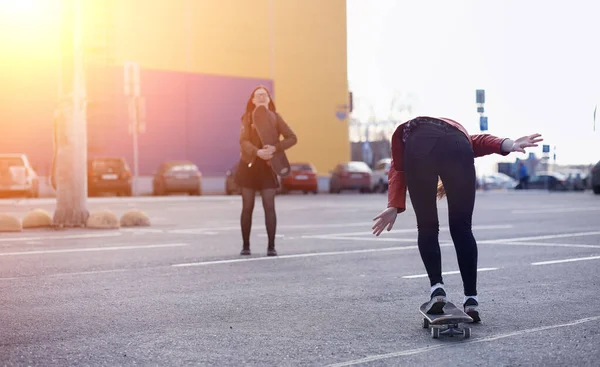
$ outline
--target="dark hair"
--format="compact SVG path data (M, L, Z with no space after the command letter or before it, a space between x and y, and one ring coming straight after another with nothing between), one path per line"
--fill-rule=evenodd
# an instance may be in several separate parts
M252 92L247 103L245 113L247 114L251 114L255 107L253 102L252 100L256 91L259 89L264 89L267 93L269 97L269 102L268 107L270 111L276 112L276 108L270 93L267 87L262 85L258 85L260 86L255 87Z

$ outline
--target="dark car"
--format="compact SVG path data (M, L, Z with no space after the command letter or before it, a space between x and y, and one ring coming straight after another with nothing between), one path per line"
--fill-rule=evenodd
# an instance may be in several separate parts
M330 185L329 189L330 193L339 193L343 190L358 190L362 193L369 192L371 185L371 175L372 171L368 165L361 161L353 161L343 164L338 164L331 173Z
M281 179L282 192L286 193L286 192L298 190L306 194L310 192L316 194L318 191L318 181L316 169L312 164L308 163L290 163L291 170L290 174L282 178Z
M544 172L540 172L530 179L528 186L529 189L543 189L551 191L569 191L569 186L566 175L556 172L552 173Z
M591 173L591 185L592 189L595 194L600 195L600 161L592 168Z
M168 161L161 164L153 178L153 195L166 195L172 193L186 193L197 196L202 195L201 182L202 175L197 166L189 161Z
M131 171L125 159L117 157L99 157L97 158L92 158L88 160L88 194L91 196L101 193L113 193L119 196L132 196L132 176Z

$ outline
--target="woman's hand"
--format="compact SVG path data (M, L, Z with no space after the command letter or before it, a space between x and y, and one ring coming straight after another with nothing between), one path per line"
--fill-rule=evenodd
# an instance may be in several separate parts
M531 147L537 147L539 142L543 141L540 134L532 134L534 135L525 136L515 140L511 149L512 152L517 152L526 153L524 148Z
M276 151L276 150L275 146L269 145L265 145L263 148L267 153L273 155Z
M269 151L265 149L259 149L257 152L257 156L262 159L264 160L268 160L272 159L273 155L272 153L269 153Z
M389 207L376 216L373 220L378 220L372 228L374 230L373 233L377 236L382 233L387 225L387 231L390 231L392 228L397 216L397 208L393 207Z

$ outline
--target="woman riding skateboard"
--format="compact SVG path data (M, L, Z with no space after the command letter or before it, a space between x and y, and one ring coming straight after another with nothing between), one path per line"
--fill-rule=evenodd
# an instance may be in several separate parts
M275 199L276 191L279 187L279 181L269 162L276 152L283 152L297 143L297 137L278 112L267 88L260 85L254 89L247 103L245 112L242 117L240 140L241 158L235 178L236 183L241 189L243 206L240 219L243 242L242 255L250 255L250 236L256 191L260 191L265 215L265 221L268 239L267 256L276 256L275 244L276 224ZM273 127L277 129L278 134L283 135L284 139L274 145L266 145L262 143L253 121L253 111L260 106L267 108L276 122Z
M507 155L512 152L525 152L524 148L537 146L542 139L540 134L525 136L515 140L497 137L487 134L469 135L465 128L456 121L445 118L418 117L400 125L395 131L391 139L392 161L388 176L389 183L388 200L388 208L375 217L374 234L378 237L386 227L390 231L398 214L406 210L406 194L407 188L416 215L418 231L418 248L430 281L431 293L426 312L431 314L442 313L447 300L442 277L441 256L438 238L439 226L436 199L447 195L450 233L453 240L464 288L464 311L476 322L480 321L476 288L478 251L476 241L472 232L472 219L476 190L476 177L474 158L491 154ZM438 177L442 181L438 185Z

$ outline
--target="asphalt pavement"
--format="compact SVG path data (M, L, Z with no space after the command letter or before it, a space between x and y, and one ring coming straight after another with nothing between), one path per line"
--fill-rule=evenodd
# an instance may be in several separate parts
M256 198L250 257L240 257L241 239L239 224L241 201L239 196L107 198L89 198L89 210L110 209L118 215L133 207L147 211L153 226L115 230L34 230L0 234L0 364L8 366L167 366L207 365L230 366L409 366L443 364L466 366L596 366L600 357L600 340L596 334L600 326L600 196L589 193L551 193L542 191L478 192L473 227L479 248L478 285L482 324L472 325L472 338L433 338L423 326L418 307L429 298L429 283L416 246L416 220L411 207L399 216L393 230L376 237L371 234L372 218L386 207L386 194L278 195L276 203L278 218L277 257L265 257L267 242L260 196ZM440 239L446 288L450 301L462 306L462 284L448 227L446 201L439 201ZM0 200L0 211L21 217L31 208L54 209L53 199Z

